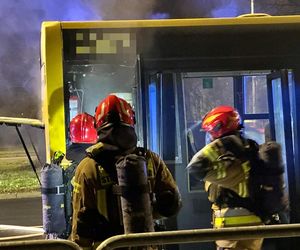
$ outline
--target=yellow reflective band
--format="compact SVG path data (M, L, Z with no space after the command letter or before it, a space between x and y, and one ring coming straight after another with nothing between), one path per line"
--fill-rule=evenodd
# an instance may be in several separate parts
M212 183L208 181L206 181L204 187L206 192L208 192L209 188Z
M74 180L73 179L73 183L72 183L74 187L80 187L81 185L77 182Z
M221 179L222 178L222 174L221 170L220 172L221 168L218 163L214 166L216 166L217 174L217 179Z
M149 160L147 162L147 170L148 178L154 178L154 168L153 163L151 158L149 158Z
M81 186L80 184L74 181L73 180L72 186L73 184L73 192L75 193L79 193Z
M215 161L219 156L218 149L217 147L213 145L214 146L209 146L209 147L208 149L210 153L214 158Z
M239 184L239 188L238 192L239 196L244 197L248 197L249 193L247 183L247 181L249 177L250 167L251 169L250 162L248 161L242 163L242 168L245 175L245 181L244 181L240 183Z
M251 168L250 163L249 161L245 161L247 162L243 162L242 165L243 170L245 174L245 178L248 179L249 177L249 172Z
M223 164L220 170L220 172L221 174L220 173L221 178L225 178L226 176L226 170L224 165Z
M203 148L203 154L207 157L208 157L210 161L215 161L218 157L218 153L209 145Z
M217 179L221 179L226 177L227 173L226 175L226 168L223 162L218 162L216 163L217 165Z
M239 196L240 196L244 198L248 196L248 191L247 184L244 180L243 182L240 182L239 185L239 190L238 192Z
M209 149L210 148L206 147L204 149L203 147L202 153L203 151L203 155L204 155L211 161L215 160L214 159L212 155L210 154Z
M248 224L252 224L257 223L257 224L261 223L261 219L258 216L254 215L249 215L245 216L227 217L218 217L214 219L214 226L218 228L222 227L239 225Z

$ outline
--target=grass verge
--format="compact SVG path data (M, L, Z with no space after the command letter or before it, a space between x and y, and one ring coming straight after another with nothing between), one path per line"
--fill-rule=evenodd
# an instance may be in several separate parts
M0 158L0 194L5 194L38 191L40 187L36 176L27 158L25 157L12 157L8 158ZM37 172L40 179L40 169L37 169Z

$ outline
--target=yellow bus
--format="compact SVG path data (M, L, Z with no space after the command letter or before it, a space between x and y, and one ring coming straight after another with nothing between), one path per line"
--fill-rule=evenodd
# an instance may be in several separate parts
M43 120L45 124L46 156L48 163L56 150L66 152L69 143L68 124L75 115L82 112L93 114L100 100L108 94L113 93L128 100L134 107L137 117L137 130L140 145L151 149L161 155L172 171L181 190L185 204L177 218L168 222L171 229L184 229L210 227L210 207L202 183L192 183L185 169L190 157L205 144L205 134L199 130L199 121L204 114L215 105L226 104L235 106L241 114L245 127L245 133L261 143L267 138L279 141L283 147L291 205L291 222L300 222L300 215L295 212L299 206L299 172L295 166L299 165L299 139L300 129L298 116L300 107L299 99L300 59L300 16L284 16L250 15L236 18L208 18L186 19L103 21L69 22L43 22L41 33L41 61L42 83L44 87L43 102Z

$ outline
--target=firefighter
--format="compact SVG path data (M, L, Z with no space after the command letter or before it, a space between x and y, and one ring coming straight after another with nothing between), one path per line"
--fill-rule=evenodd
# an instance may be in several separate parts
M86 149L97 142L97 132L94 126L94 117L88 113L84 112L76 115L70 122L69 127L69 132L71 144L68 146L66 156L67 159L78 163L86 156L85 149Z
M108 95L104 100L99 103L95 113L95 124L98 134L98 143L87 149L88 156L82 160L77 168L75 175L73 195L73 218L71 240L74 241L84 249L94 249L98 246L100 242L111 236L124 233L120 208L119 196L114 193L114 187L117 182L117 173L115 164L120 157L137 151L137 136L134 129L135 120L134 113L129 103L122 99L114 95ZM181 198L176 184L169 170L161 158L156 154L149 150L145 150L145 156L147 164L148 180L149 180L152 200L152 207L153 219L166 218L177 214L181 206Z
M71 144L67 148L66 154L66 158L70 164L65 165L61 164L63 168L63 176L65 188L65 202L64 206L66 219L66 227L65 238L69 237L71 232L72 216L73 211L72 206L72 199L73 187L72 183L75 172L77 167L80 162L86 155L86 149L97 142L97 132L94 126L94 117L88 113L84 112L76 115L70 122L69 127L69 133Z
M245 155L245 148L249 148L249 152L253 152L258 150L258 145L252 140L243 137L241 120L238 112L232 106L218 106L206 114L202 120L202 129L209 133L211 137L211 142L194 155L187 168L191 176L198 181L205 180L205 189L208 193L208 199L212 202L213 220L212 225L216 228L241 226L262 225L261 219L253 211L250 200L248 183L250 167L249 161ZM216 240L217 250L260 250L264 239L246 239L244 240Z

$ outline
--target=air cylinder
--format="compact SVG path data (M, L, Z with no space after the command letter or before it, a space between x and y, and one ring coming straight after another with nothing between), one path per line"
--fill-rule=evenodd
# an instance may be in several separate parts
M117 169L118 182L121 192L121 204L124 229L125 234L132 233L153 232L154 230L151 201L150 198L150 189L148 183L146 161L144 157L133 154L126 155L128 156L120 158L116 165Z

